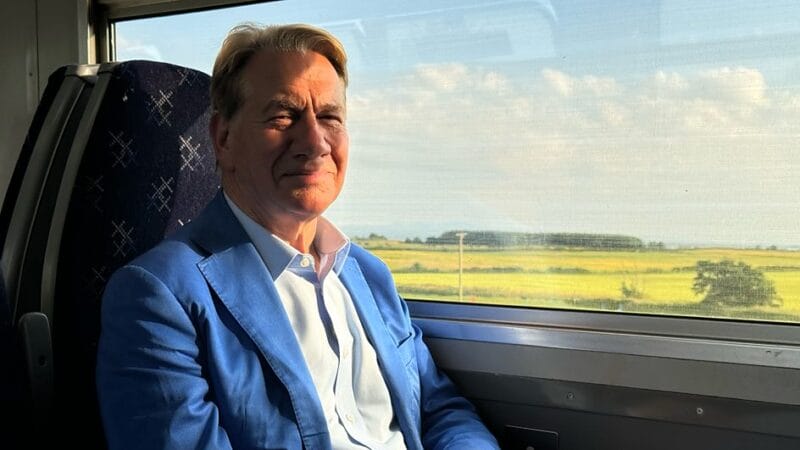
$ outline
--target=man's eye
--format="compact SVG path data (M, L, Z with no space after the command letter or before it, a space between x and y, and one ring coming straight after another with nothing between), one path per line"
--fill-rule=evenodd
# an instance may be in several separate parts
M323 115L318 119L326 122L335 123L343 123L343 119L340 116L336 115Z
M268 121L271 124L282 127L291 125L292 121L292 117L290 115L283 114L279 115L276 115L269 118Z

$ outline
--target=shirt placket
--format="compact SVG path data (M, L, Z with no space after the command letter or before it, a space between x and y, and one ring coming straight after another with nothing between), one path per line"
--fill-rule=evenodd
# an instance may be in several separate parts
M355 401L355 395L353 391L353 359L351 354L355 337L351 334L349 325L350 319L347 315L344 300L334 289L327 289L330 280L325 279L322 283L321 293L323 297L323 303L331 319L337 344L338 359L337 378L335 384L335 395L337 412L343 426L349 435L356 441L362 443L368 442L362 419Z
M316 358L318 369L324 369L329 366L338 365L338 360L337 340L331 319L324 304L319 281L314 270L313 259L308 255L298 254L290 262L286 269L297 277L305 281L310 289L307 294L313 295L313 305L309 302L310 298L301 296L294 301L298 303L294 308L298 310L304 310L301 315L311 317L317 315L322 328L311 323L292 324L302 344L304 355L308 362L308 358L305 354L311 342L326 346L330 345L330 356L321 356L329 362L325 362ZM330 384L326 381L329 373L326 369L321 372L312 373L326 416L331 412L335 412L334 390L335 380ZM330 377L334 377L339 368L331 367ZM296 297L287 291L284 296L290 299ZM330 392L330 401L326 398ZM302 284L296 287L301 288Z

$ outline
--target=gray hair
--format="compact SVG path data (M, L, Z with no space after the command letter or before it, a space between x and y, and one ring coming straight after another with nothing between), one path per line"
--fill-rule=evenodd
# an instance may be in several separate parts
M226 119L230 119L238 110L244 100L244 87L242 73L248 61L259 50L269 50L280 52L299 52L314 51L324 56L329 60L346 87L348 83L348 78L346 66L347 58L344 48L340 41L330 33L322 29L304 24L276 25L262 26L250 23L245 23L236 26L229 32L222 45L214 64L210 89L212 109Z

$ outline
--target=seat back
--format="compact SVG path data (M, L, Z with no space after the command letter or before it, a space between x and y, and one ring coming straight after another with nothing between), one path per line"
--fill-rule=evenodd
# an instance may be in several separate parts
M49 383L38 383L40 394L53 390L52 419L49 423L34 415L31 427L45 439L22 440L27 443L68 445L76 444L81 448L106 448L95 394L94 371L99 330L100 301L106 280L114 270L159 242L164 236L194 218L219 189L211 143L208 134L210 77L203 73L174 65L145 61L101 64L92 92L85 100L85 107L69 145L62 145L63 152L56 151L57 168L37 178L25 176L21 185L37 186L39 194L25 233L14 231L25 239L15 246L15 254L23 255L12 265L17 277L12 279L16 304L16 316L30 335L29 342L39 342L43 348L52 342L52 378ZM17 220L12 218L9 239ZM37 385L36 380L28 379L29 384ZM28 172L35 162L32 156Z
M0 211L0 248L3 254L0 263L0 359L11 362L0 368L0 404L13 405L16 412L9 422L11 431L3 434L22 444L31 433L23 433L25 423L35 420L40 424L48 423L48 409L52 401L52 370L48 318L39 313L39 299L21 294L29 278L25 266L40 266L44 244L43 227L49 225L56 185L63 170L64 163L96 79L97 65L60 67L50 76L18 157L12 177L5 193Z
M68 160L55 208L43 269L42 300L54 307L53 346L55 361L56 420L67 425L65 432L69 440L81 443L84 448L104 448L95 392L94 371L99 330L100 300L107 279L117 268L152 247L167 235L195 217L214 196L219 187L208 129L210 115L209 76L197 71L168 64L145 61L130 61L100 66L98 85L103 91L92 99ZM87 441L87 429L92 439Z
M6 296L4 279L1 266L0 269L0 358L7 364L0 368L0 404L19 409L21 402L20 384L17 371L13 369L14 363L18 360L10 317L11 315ZM20 448L19 434L20 422L19 413L4 421L4 425L0 427L0 432L9 448Z
M50 225L52 206L66 159L96 80L97 65L91 66L67 66L57 69L50 77L17 161L0 213L0 242L2 246L2 263L6 295L14 322L27 312L39 311L38 299L20 295L22 287L29 272L23 270L27 261L36 266L41 266L41 252L30 249L44 243L43 231Z
M11 178L3 197L0 201L0 239L0 243L4 242L10 221L10 217L15 205L20 186L34 147L40 133L46 117L51 108L64 80L67 67L65 66L57 69L50 75L46 86L33 117L20 152L15 163Z

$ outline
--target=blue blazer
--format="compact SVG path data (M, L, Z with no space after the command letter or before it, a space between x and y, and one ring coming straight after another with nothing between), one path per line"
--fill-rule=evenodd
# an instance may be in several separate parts
M102 326L96 373L101 413L110 447L153 449L331 449L324 415L310 373L269 273L256 250L220 193L198 218L148 252L116 272L107 285L102 304ZM497 449L497 443L480 421L470 403L460 396L449 379L437 369L417 327L411 322L406 305L398 295L387 266L364 249L354 245L339 277L350 293L388 385L394 411L408 449Z

